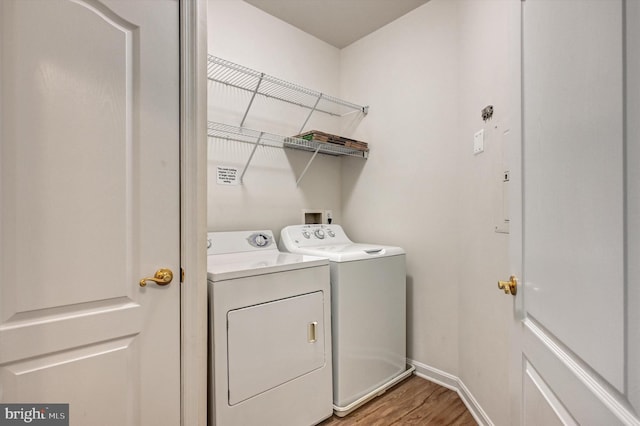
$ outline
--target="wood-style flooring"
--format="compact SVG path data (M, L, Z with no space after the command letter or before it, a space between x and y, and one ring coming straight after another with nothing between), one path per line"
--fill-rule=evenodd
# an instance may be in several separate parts
M458 393L416 376L412 376L389 390L385 394L370 401L345 417L341 418L335 415L319 424L319 426L345 426L356 425L363 426L436 425L478 425L457 394Z

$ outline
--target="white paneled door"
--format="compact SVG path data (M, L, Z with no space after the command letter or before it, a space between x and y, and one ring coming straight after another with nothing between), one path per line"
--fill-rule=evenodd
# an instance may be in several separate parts
M179 110L179 61L178 0L1 0L0 9L0 403L69 403L71 425L179 425L180 421ZM163 267L174 272L172 283L163 286L150 281L143 288L139 280L152 276Z
M515 299L517 320L514 331L514 349L512 402L518 417L514 423L528 425L580 424L589 425L639 424L640 396L640 291L638 274L640 238L640 184L639 81L640 3L635 0L526 0L521 3L522 23L522 144L514 164L522 192L515 195L521 223L512 228L513 270L521 279Z

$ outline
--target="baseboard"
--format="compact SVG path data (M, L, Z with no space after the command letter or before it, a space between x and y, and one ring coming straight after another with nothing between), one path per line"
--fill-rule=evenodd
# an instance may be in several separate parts
M459 378L450 374L435 368L407 358L407 363L415 367L415 374L420 377L457 392L463 402L479 425L486 426L494 426L493 423L466 386Z

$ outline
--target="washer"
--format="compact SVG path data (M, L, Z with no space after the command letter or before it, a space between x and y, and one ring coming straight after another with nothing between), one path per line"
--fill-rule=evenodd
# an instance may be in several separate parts
M333 381L334 412L339 416L344 416L396 383L409 376L415 368L406 366L406 288L405 251L399 247L353 243L338 224L326 225L297 225L285 227L281 233L281 249L289 252L327 257L330 261L332 301Z
M332 374L329 263L327 259L299 254L282 253L277 249L272 231L212 232L208 234L209 356L209 424L221 426L234 425L313 425L332 415Z

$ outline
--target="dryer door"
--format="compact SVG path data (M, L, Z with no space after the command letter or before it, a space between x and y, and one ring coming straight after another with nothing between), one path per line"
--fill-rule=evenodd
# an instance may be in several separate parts
M227 315L228 335L229 405L235 405L254 396L322 367L325 363L325 350L323 304L324 295L322 291L316 292L229 311Z

